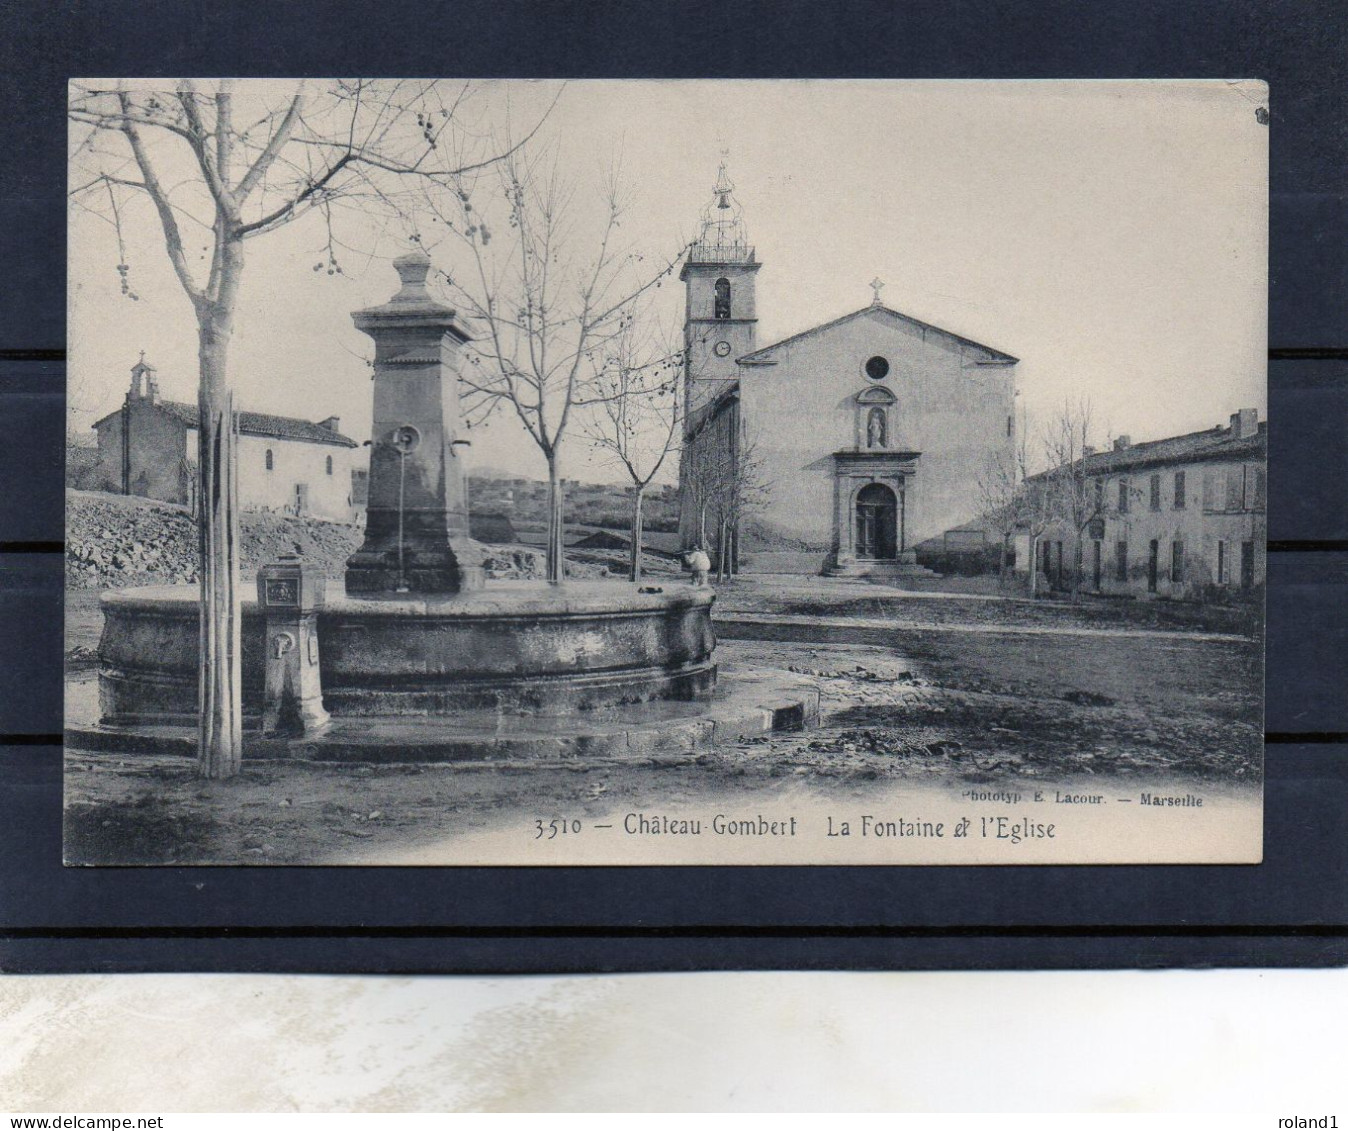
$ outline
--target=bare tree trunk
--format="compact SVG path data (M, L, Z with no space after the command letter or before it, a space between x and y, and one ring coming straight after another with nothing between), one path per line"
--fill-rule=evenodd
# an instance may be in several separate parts
M717 577L719 582L724 583L729 577L728 567L728 520L723 518L719 521L718 530Z
M557 455L554 451L547 453L549 484L547 540L546 553L546 578L549 583L560 584L564 579L565 566L564 555L563 492L558 472Z
M1038 590L1037 578L1038 574L1038 553L1039 537L1031 534L1028 539L1029 595L1032 599L1037 596Z
M633 508L631 524L631 538L629 572L629 579L635 583L641 581L642 571L643 507L644 497L644 485L635 485L634 489Z
M226 358L231 328L229 314L216 309L202 314L199 336L200 373L198 481L200 600L199 685L199 773L207 778L227 778L239 773L242 758L241 635L238 490L233 395L226 378Z

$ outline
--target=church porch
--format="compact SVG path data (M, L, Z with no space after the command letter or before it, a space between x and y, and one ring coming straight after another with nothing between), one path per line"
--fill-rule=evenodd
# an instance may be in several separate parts
M834 452L834 525L833 550L823 570L827 576L893 578L937 576L918 564L908 536L912 521L911 509L919 452L905 451L847 450Z

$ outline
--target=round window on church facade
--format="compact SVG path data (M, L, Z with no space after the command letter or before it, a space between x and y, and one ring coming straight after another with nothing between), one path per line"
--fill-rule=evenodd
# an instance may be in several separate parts
M886 358L878 355L868 359L865 364L865 372L870 379L878 381L884 379L890 371L890 365Z

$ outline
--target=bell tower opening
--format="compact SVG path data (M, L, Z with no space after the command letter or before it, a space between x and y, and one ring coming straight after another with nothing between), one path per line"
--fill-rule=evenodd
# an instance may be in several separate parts
M729 279L722 277L715 282L715 294L714 317L718 320L728 320L731 315L731 291Z

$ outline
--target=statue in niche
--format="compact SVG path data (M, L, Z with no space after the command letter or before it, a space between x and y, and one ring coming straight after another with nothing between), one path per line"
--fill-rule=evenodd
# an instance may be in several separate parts
M886 414L883 408L877 406L869 410L867 421L867 448L887 448L887 421Z

